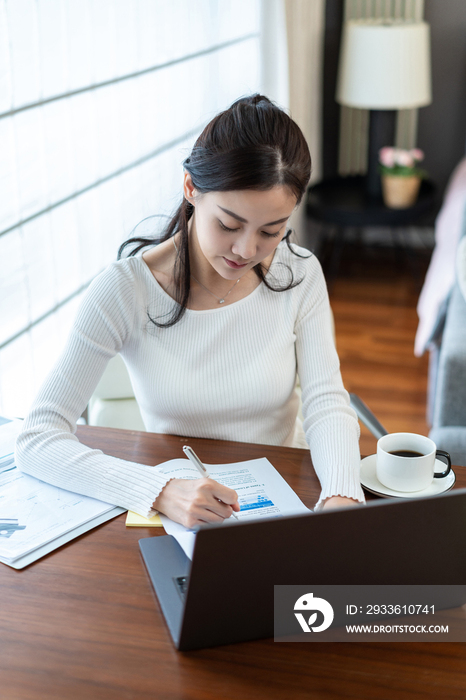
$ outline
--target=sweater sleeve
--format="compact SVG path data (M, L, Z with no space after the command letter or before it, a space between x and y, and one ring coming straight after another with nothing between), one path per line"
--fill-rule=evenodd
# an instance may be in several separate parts
M99 450L89 448L79 442L75 434L77 420L82 414L110 358L119 352L131 334L135 313L135 283L130 272L115 263L97 277L90 286L82 303L64 352L43 385L25 421L24 429L17 439L16 450L16 462L19 469L53 485L132 510L145 517L153 515L152 504L168 480L158 468L127 461L106 455Z
M316 508L318 509L326 498L337 495L352 498L361 502L365 501L359 478L360 461L359 444L359 425L356 415L350 406L348 394L343 385L338 357L333 338L330 306L325 282L319 262L313 255L308 261L309 269L303 282L305 294L295 328L298 375L302 389L304 428L314 467L321 484L322 490Z

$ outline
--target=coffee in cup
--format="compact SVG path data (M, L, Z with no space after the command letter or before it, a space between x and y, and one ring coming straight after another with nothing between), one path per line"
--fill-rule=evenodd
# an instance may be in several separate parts
M377 477L381 484L393 490L403 492L412 492L424 490L431 484L434 478L444 478L451 472L451 460L448 453L437 449L435 443L428 437L411 433L394 433L385 435L377 441L377 456L376 471ZM435 464L436 458L444 461L447 467L444 472L435 472Z

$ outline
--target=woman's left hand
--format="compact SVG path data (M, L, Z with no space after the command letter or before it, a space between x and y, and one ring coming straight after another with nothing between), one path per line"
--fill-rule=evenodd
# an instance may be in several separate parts
M338 496L334 496L325 500L323 505L322 510L328 510L334 508L353 506L362 504L358 501L351 498Z

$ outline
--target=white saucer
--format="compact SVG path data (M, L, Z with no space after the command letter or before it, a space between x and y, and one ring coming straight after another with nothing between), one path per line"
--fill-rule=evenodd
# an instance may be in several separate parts
M454 485L457 477L452 469L446 477L439 479L434 479L431 485L424 490L412 492L401 492L390 489L381 484L376 475L376 459L377 455L373 454L361 460L360 467L360 481L362 486L369 492L382 497L389 498L412 498L437 495L450 490ZM435 469L440 472L445 471L446 465L436 458Z

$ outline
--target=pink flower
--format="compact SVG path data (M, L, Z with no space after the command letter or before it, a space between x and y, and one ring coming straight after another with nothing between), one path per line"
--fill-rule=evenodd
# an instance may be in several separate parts
M417 148L413 148L410 152L415 161L419 162L423 160L424 158L424 153L421 149Z
M424 159L424 154L421 149L415 148L409 150L400 148L390 147L387 146L379 150L379 161L384 168L390 171L399 172L399 168L405 169L405 173L410 171L415 171L418 162Z
M395 166L395 149L392 147L385 147L379 150L379 159L382 165L389 168Z
M414 159L410 152L402 149L397 149L395 156L395 160L398 165L406 167L414 167Z

